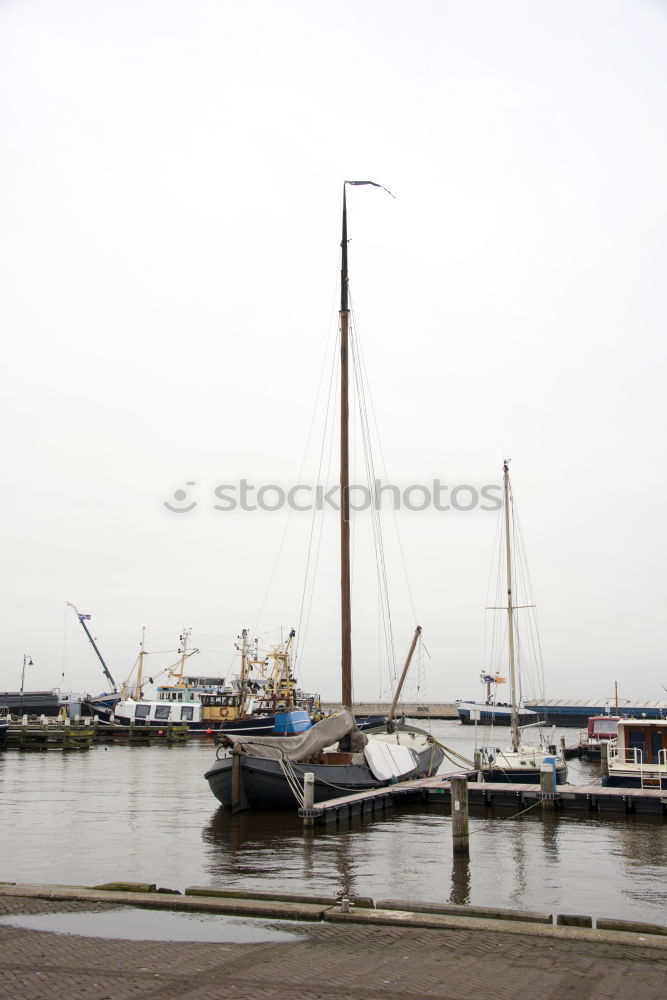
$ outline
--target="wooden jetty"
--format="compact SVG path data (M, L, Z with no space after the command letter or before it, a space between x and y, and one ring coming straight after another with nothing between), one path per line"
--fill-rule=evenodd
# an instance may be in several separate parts
M468 794L470 806L488 809L496 806L507 807L522 811L547 799L554 810L650 814L667 817L667 791L636 788L606 787L596 784L577 786L565 784L558 786L556 792L544 793L538 784L516 784L468 780ZM437 776L416 779L319 802L311 810L298 810L318 824L334 823L357 816L373 817L402 802L451 803L451 775Z
M162 727L152 727L100 723L98 719L79 718L73 721L42 717L41 719L12 721L7 732L6 749L13 749L31 751L62 750L67 751L88 749L95 743L129 743L137 745L149 745L157 743L184 744L188 737L187 724L166 724Z
M29 751L42 751L51 750L72 751L89 749L93 741L93 728L89 725L66 724L61 722L45 720L34 721L12 722L8 729L5 748Z

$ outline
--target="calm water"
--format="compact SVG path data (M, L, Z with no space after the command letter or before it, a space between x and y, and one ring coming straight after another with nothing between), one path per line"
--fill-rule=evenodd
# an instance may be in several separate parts
M442 806L397 808L383 820L356 821L341 828L318 828L305 836L297 814L244 813L233 816L218 806L202 776L214 756L214 746L205 739L194 738L186 747L99 747L77 754L0 752L0 880L89 885L106 881L145 881L181 890L190 885L231 886L271 890L341 893L534 909L667 922L667 826L662 819L639 819L630 816L558 815L543 820L536 809L514 820L509 809L491 818L471 816L470 862L452 860L450 820ZM474 738L472 730L455 722L433 723L433 733L457 751L471 754ZM569 781L590 783L600 777L597 765L572 760ZM569 743L577 740L574 730L564 730Z

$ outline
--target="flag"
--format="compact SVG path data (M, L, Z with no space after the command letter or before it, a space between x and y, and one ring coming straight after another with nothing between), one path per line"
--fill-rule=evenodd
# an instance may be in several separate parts
M91 620L91 615L89 614L79 614L79 618L82 622L85 620Z
M397 197L393 193L383 186L376 182L370 181L362 181L348 180L343 183L348 185L357 186L363 186L368 185L377 187L383 190L387 193L393 198Z

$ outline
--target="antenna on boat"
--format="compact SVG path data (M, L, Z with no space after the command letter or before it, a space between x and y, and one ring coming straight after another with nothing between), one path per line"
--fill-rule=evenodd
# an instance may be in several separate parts
M349 321L347 231L346 186L372 186L380 188L395 197L389 190L374 181L344 181L341 250L340 354L341 358L340 423L340 483L341 503L340 514L341 536L341 656L342 678L342 705L344 709L352 709L351 605L350 538L349 455Z

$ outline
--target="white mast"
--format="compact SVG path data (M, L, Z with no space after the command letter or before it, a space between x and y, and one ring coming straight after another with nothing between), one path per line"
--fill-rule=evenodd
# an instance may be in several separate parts
M145 625L142 628L142 637L140 645L140 652L138 662L137 674L135 692L135 700L141 700L142 696L143 670L143 662L145 654Z
M507 603L508 625L509 666L511 695L511 724L512 750L517 751L520 744L516 690L515 653L514 644L514 633L512 581L512 571L510 529L510 494L508 460L505 459L503 467L505 536L506 546Z

